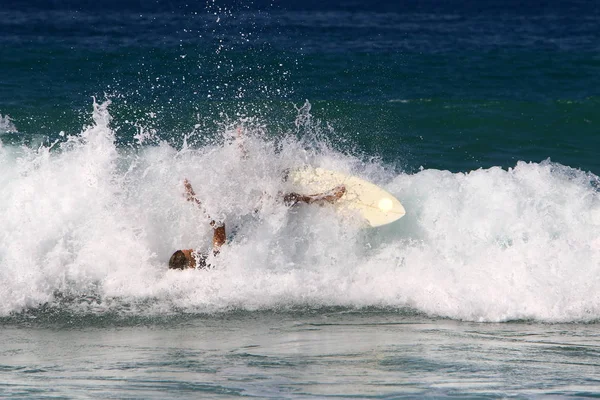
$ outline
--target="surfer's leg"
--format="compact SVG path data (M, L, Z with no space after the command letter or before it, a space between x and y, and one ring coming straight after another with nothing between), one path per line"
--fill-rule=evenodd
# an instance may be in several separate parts
M289 206L292 206L300 202L303 202L307 204L312 204L316 202L323 202L334 203L340 199L346 192L346 189L344 185L340 185L327 192L318 194L304 195L292 192L287 194L283 195L284 203Z

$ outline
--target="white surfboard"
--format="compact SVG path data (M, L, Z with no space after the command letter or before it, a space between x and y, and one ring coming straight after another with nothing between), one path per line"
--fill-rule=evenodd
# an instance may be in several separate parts
M346 192L335 204L336 209L342 214L347 213L359 214L370 226L375 227L385 225L395 221L405 215L405 210L401 203L391 194L374 184L357 177L321 168L309 167L290 171L288 178L298 192L305 194L314 194L327 192L339 185L345 185Z

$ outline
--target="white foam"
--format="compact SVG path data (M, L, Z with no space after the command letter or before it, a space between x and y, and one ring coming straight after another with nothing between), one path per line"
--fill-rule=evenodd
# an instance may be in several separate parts
M17 132L17 129L14 124L12 120L9 115L2 116L2 114L0 114L0 134L5 133L13 132Z
M297 306L410 307L428 314L477 321L499 321L523 318L550 321L580 321L600 318L600 199L596 176L552 163L520 163L508 171L497 168L455 174L445 171L425 170L413 175L391 176L383 164L367 163L332 150L320 143L313 147L290 137L277 142L250 128L244 142L249 157L243 159L234 131L225 130L221 142L194 149L177 150L165 143L133 152L116 149L107 103L94 105L94 124L50 149L0 148L3 194L0 198L0 316L56 300L58 295L90 299L68 305L86 312L114 311L139 313L212 312L239 308L248 310ZM301 206L291 210L275 200L279 191L288 189L281 180L282 170L306 163L352 172L383 185L404 203L408 215L390 226L367 230L342 222L330 207ZM196 247L204 252L210 248L211 231L206 217L182 197L182 178L189 178L211 217L226 221L230 239L210 271L167 271L167 261L174 249Z

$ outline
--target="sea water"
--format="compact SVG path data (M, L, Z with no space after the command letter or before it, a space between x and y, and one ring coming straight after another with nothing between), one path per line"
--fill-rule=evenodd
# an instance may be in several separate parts
M321 309L316 311L229 313L205 317L179 317L148 320L137 318L125 326L115 320L98 317L88 318L84 326L71 326L57 315L36 326L24 324L4 328L2 350L3 396L19 398L219 398L242 397L269 398L414 398L418 397L471 398L540 397L544 395L584 397L597 395L598 335L595 325L520 323L487 323L462 322L377 310L350 311Z
M434 1L405 6L383 2L368 9L354 3L289 5L224 3L151 5L80 5L66 1L53 4L11 2L0 13L0 336L0 395L13 398L316 397L478 397L595 396L600 392L597 370L600 273L599 114L598 7L590 3L520 5L489 2L451 5ZM292 188L282 180L286 170L308 164L359 176L378 184L400 199L408 213L397 222L377 229L365 229L359 221L340 217L330 206L287 206L278 199ZM211 218L225 223L229 239L210 270L168 271L168 258L178 248L211 249ZM183 178L190 179L204 210L184 200Z

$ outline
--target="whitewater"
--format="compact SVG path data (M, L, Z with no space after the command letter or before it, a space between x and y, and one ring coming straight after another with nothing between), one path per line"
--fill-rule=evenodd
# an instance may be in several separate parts
M134 144L119 147L108 101L93 104L92 123L77 133L60 133L60 139L37 147L1 144L0 151L0 296L0 317L51 306L78 315L110 313L124 315L216 314L234 311L318 309L332 307L355 309L371 308L471 321L503 321L586 322L600 319L600 180L593 174L551 162L520 162L507 170L497 167L455 173L427 168L410 175L397 166L337 149L320 135L270 135L268 125L245 120L226 124L201 146L184 142L179 149L165 141L148 142L153 133L141 129ZM378 229L365 229L358 221L342 219L330 206L301 206L290 208L277 201L278 193L293 190L281 181L284 170L310 164L353 174L380 185L401 200L408 212L403 219ZM212 233L206 216L183 198L182 180L188 177L210 216L227 224L228 242L209 270L169 271L166 264L174 250L192 247L205 252L210 248ZM295 124L314 124L306 115L300 115Z

